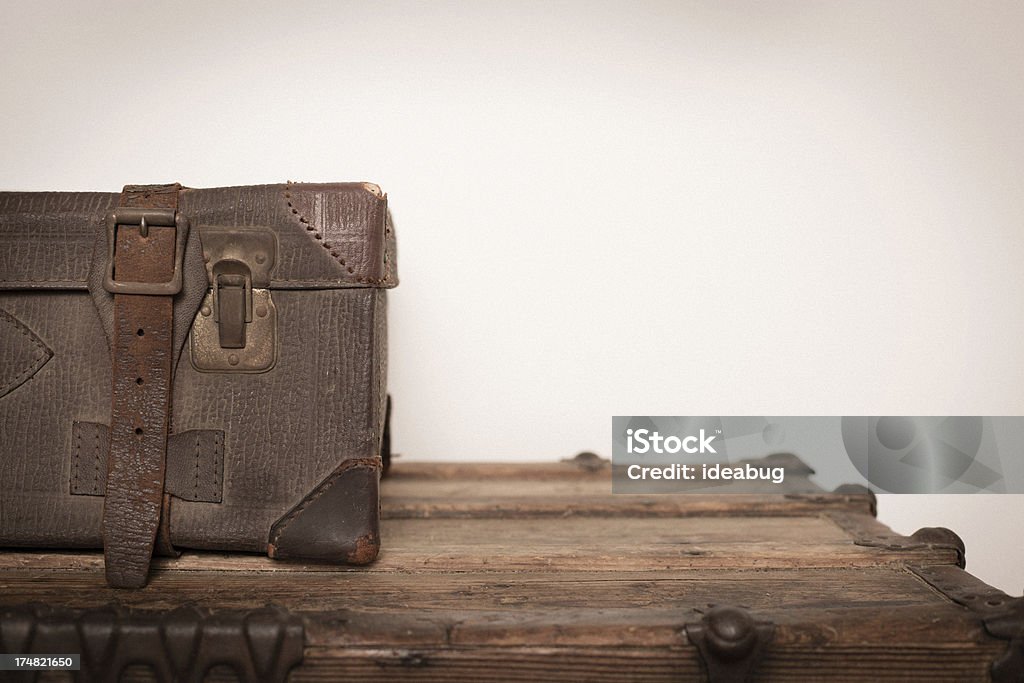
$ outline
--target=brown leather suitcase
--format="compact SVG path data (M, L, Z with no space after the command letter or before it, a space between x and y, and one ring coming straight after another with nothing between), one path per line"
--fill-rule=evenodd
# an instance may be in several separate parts
M783 493L611 494L610 464L593 456L556 464L400 463L382 485L384 549L378 562L366 568L274 563L264 557L188 551L178 559L160 558L151 585L142 591L116 592L104 587L101 557L87 553L0 553L0 653L81 653L80 680L335 681L715 681L1020 681L1024 675L1024 601L988 586L964 570L964 546L950 530L927 527L905 538L877 521L872 493L857 485L826 492L809 480L810 469L793 456L776 455L764 463L787 468Z
M378 552L380 452L386 412L386 289L396 285L395 241L383 192L373 184L290 184L191 190L177 185L127 187L120 193L0 193L0 545L45 548L104 548L107 580L114 586L142 586L153 553L171 555L184 548L250 551L277 557L360 564L373 560Z

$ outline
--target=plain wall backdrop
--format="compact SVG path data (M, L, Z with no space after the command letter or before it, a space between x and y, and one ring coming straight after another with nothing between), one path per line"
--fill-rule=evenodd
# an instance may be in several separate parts
M183 3L7 2L0 22L2 189L118 191L124 183L179 181L197 187L285 181L372 180L387 190L398 230L400 287L392 296L390 388L395 397L394 443L405 459L558 459L587 448L609 456L612 414L750 415L899 415L1024 414L1024 277L1024 49L1024 5L1016 2L341 2ZM969 571L1015 595L1024 587L1021 496L881 496L880 517L900 532L948 524L966 540Z

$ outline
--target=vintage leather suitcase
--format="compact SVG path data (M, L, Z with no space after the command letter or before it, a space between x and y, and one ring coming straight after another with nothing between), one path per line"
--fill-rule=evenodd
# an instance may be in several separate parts
M386 411L386 289L396 285L395 240L383 192L373 184L290 184L193 190L176 185L126 187L122 193L0 193L0 545L45 548L104 548L107 580L114 586L142 586L153 551L167 555L187 548L260 552L273 557L365 564L378 554L380 452Z
M380 560L366 568L274 563L261 556L188 551L178 559L160 558L150 587L126 593L106 589L98 553L0 553L0 652L83 653L79 680L206 680L483 681L864 681L1020 681L1024 675L1024 600L993 589L964 571L964 546L952 531L930 527L905 538L874 520L874 496L859 486L826 493L807 479L811 471L793 456L772 456L771 465L787 467L785 494L612 495L608 463L590 455L557 464L397 464L382 486L382 550Z

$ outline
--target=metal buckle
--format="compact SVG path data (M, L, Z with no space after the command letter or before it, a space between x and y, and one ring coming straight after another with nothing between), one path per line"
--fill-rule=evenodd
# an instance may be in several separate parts
M104 290L114 294L129 294L170 296L179 293L182 288L184 251L189 230L189 221L184 215L171 209L118 208L107 215L108 260L107 270L104 282ZM171 279L165 282L137 282L116 280L114 276L114 264L117 229L118 225L138 225L142 237L148 237L149 226L172 227L176 230L175 241L174 267Z

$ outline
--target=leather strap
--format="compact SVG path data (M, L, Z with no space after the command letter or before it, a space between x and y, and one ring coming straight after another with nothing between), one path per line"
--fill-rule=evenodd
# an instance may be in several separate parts
M221 503L223 493L224 434L221 430L189 430L168 435L167 440L164 493L188 501ZM109 447L109 427L104 424L73 421L70 484L71 495L105 496ZM168 518L167 505L165 501L163 518Z
M173 307L173 294L153 295L114 292L114 332L112 342L112 409L103 526L106 578L111 587L140 587L145 585L163 505L166 450L170 408ZM114 230L113 278L118 281L137 283L162 283L173 279L177 227L163 226L118 225ZM120 198L120 208L177 209L179 184L154 186L126 186Z

